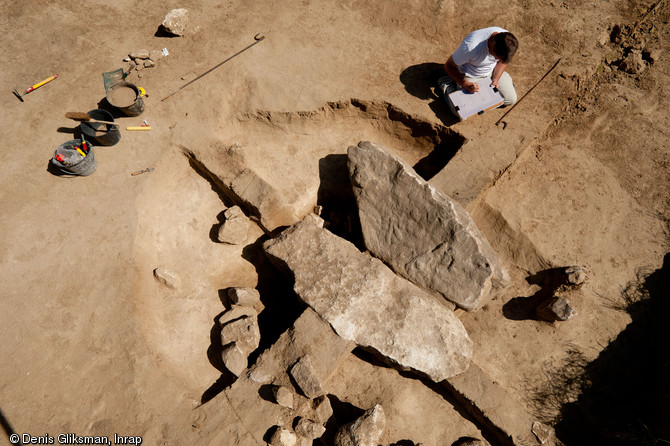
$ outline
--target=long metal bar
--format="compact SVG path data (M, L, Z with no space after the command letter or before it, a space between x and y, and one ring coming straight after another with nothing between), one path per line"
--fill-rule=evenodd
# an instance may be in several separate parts
M259 36L258 33L255 37L256 40L251 44L226 59L210 69L198 76L194 79L188 82L175 91L171 93L162 99L161 98L161 102L164 101L177 93L189 85L193 83L214 70L245 51L264 40L265 36Z
M502 121L504 117L514 109L532 90L543 80L553 71L562 59L563 58L559 58L553 66L545 73L543 77L532 86L508 111L504 113L502 117L495 123L496 127Z

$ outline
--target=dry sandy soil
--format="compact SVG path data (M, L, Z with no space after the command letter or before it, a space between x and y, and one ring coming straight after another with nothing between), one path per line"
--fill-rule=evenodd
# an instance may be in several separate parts
M318 161L364 139L387 145L415 164L436 146L417 130L425 122L443 132L444 153L426 175L435 186L464 204L509 268L513 283L477 313L458 312L475 344L475 361L492 379L521 401L534 418L549 424L559 423L562 408L578 397L555 378L572 357L590 363L632 322L622 296L631 282L661 268L668 246L670 155L669 109L670 15L666 1L454 1L450 0L284 1L85 1L7 0L0 3L2 184L1 196L0 406L5 445L10 433L102 435L142 435L145 444L261 444L241 433L243 427L268 420L245 419L221 427L198 410L217 401L225 412L222 372L212 358L212 330L228 286L257 287L271 312L261 316L265 348L295 321L298 310L254 243L265 234L259 226L250 231L246 247L217 244L214 235L229 201L183 154L184 148L209 154L217 144L251 147L246 162L278 190L287 202L303 213L317 204L320 183L332 181ZM450 445L462 435L487 436L450 401L417 382L352 354L333 375L331 387L339 399L364 410L383 400L390 418L384 445L408 439L428 445ZM449 117L445 103L433 93L431 76L469 31L494 24L515 32L522 46L509 70L521 97L561 58L559 66L504 118L504 125L493 125L506 110L496 110L460 123ZM64 118L64 112L96 109L106 96L101 73L127 66L122 60L132 50L170 50L154 67L131 73L127 80L147 89L146 111L138 118L115 115L124 128L119 144L95 148L98 170L88 177L58 177L47 168L54 149L78 132L77 123ZM590 278L580 293L577 318L555 325L533 320L528 308L541 289L534 277L550 268L583 264ZM177 7L189 9L189 29L184 37L166 37L157 30L166 13ZM168 99L160 99L249 44L260 31L267 39ZM151 272L160 265L180 273L183 286L173 291L156 282ZM60 78L19 100L13 94L57 72ZM632 50L643 56L637 69L625 70L620 61ZM668 427L652 423L650 437L670 439ZM153 126L150 132L124 131L145 119ZM129 173L149 167L156 170L135 177ZM623 36L611 32L617 24Z

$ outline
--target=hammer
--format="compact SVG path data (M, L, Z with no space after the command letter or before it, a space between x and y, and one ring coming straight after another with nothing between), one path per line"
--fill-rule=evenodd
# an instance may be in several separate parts
M22 95L15 89L14 88L13 92L18 99L22 102L24 102L23 96L46 84L47 83L58 78L58 74L56 74L34 85L27 89L25 93Z

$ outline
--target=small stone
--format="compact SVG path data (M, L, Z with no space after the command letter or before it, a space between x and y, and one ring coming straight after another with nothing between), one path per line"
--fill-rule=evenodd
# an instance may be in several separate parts
M122 60L125 62L130 62L132 59L130 57L126 57Z
M154 275L157 280L161 283L171 288L176 289L181 286L181 279L176 273L165 268L159 267L154 270Z
M223 348L221 355L224 364L230 372L239 377L243 371L247 368L247 356L239 348L236 343L231 343Z
M586 281L587 277L586 271L584 267L578 266L573 266L565 268L566 282L567 284L573 286L580 286Z
M155 62L149 59L148 59L146 61L145 59L143 66L145 67L143 68L148 68L155 67Z
M224 212L225 221L222 223L218 233L218 240L222 243L237 245L246 242L248 230L250 223L248 219L241 211L239 207L235 206L228 209Z
M295 446L297 442L297 438L295 434L287 430L280 427L277 427L270 440L270 446Z
M221 341L223 346L234 342L241 351L247 356L258 347L260 342L260 331L256 317L250 317L246 316L228 323L221 328Z
M554 430L550 427L545 425L538 421L534 421L532 428L533 433L541 444L545 444L554 434Z
M319 438L324 434L326 429L323 425L312 420L306 418L300 417L297 422L295 426L295 432L299 435L308 439L313 440Z
M188 10L183 8L171 10L165 17L161 25L163 29L167 32L178 36L182 36L186 30L188 19Z
M276 403L280 405L288 408L293 410L294 404L294 400L293 402L294 397L293 393L288 388L281 386L276 386L272 388L273 397Z
M333 410L331 405L330 400L327 396L323 395L312 400L313 419L323 424L325 424L330 419L333 414Z
M378 446L386 424L384 409L380 405L376 405L367 411L360 417L352 422L341 427L338 431L335 438L335 446Z
M623 59L619 66L620 69L630 74L638 74L642 72L646 67L646 66L642 58L642 52L637 50L633 50Z
M566 321L573 318L578 315L577 310L573 308L570 302L566 297L560 296L554 296L553 298L539 305L536 312L539 319L551 322L558 321Z
M133 52L128 55L132 59L149 59L150 55L149 51L145 49L141 49Z
M309 398L315 398L325 394L324 390L313 366L309 355L303 355L293 366L289 372L302 393Z
M236 305L254 308L259 313L265 308L260 299L260 294L255 288L241 287L233 287L228 290L228 298L231 305Z

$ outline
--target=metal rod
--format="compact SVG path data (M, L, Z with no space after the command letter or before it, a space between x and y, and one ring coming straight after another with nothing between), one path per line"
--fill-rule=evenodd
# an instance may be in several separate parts
M258 34L253 38L257 39L253 43L229 57L215 66L198 76L194 79L188 82L175 91L163 98L160 102L164 101L180 91L189 85L193 83L214 70L248 49L264 40L265 36L260 36Z
M543 80L553 71L562 59L563 58L559 58L553 66L545 73L543 77L532 86L508 111L504 113L502 117L494 124L498 126L505 116L513 110L531 91Z

